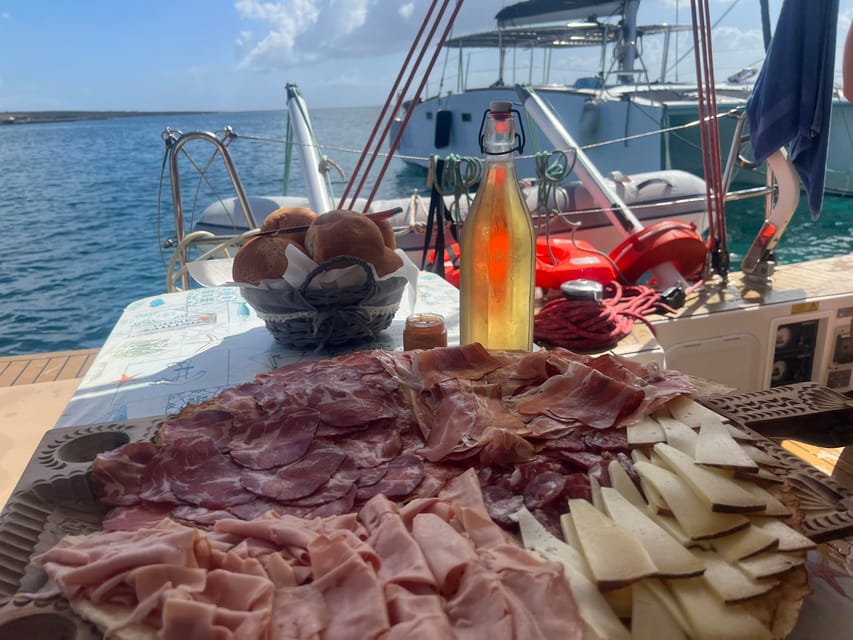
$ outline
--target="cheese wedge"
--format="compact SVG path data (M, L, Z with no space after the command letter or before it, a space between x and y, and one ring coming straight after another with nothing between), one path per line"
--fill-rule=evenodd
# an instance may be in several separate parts
M592 579L593 575L587 561L582 552L581 542L578 538L572 515L569 512L561 515L560 521L561 527L565 540L571 547L577 551L584 567L584 573Z
M713 591L727 603L737 602L762 595L777 586L780 581L771 579L757 580L747 575L716 552L696 549L693 553L707 566L704 576Z
M643 546L634 536L583 499L569 499L569 507L573 526L583 554L599 587L604 589L617 588L631 583L643 577L654 575L657 571L656 566Z
M659 513L647 508L647 512L650 518L666 531L681 544L686 547L694 546L697 542L693 540L686 534L684 530L675 518L670 514Z
M584 564L577 551L553 535L523 506L517 515L523 546L537 553L544 558L562 565L581 617L597 637L616 640L630 640L630 634L611 608L599 589L584 572Z
M673 418L682 422L694 429L698 429L703 425L712 423L723 424L724 418L719 414L698 402L687 396L680 396L667 403L666 407Z
M649 578L636 583L643 585L660 603L667 611L670 616L675 620L681 629L688 633L691 631L691 627L685 615L680 606L662 580L655 578Z
M741 443L745 443L751 441L758 441L763 439L763 436L749 432L730 423L726 425L733 438Z
M648 504L641 494L639 489L627 472L617 460L611 460L608 466L608 472L611 482L611 486L618 491L626 499L636 507L646 509Z
M698 436L694 430L684 423L678 420L661 416L656 419L663 429L666 436L666 441L669 446L676 448L692 458L695 451L695 447Z
M641 461L649 462L649 456L642 451L638 449L631 450L631 455L632 461L636 463L636 462Z
M732 478L717 471L697 465L691 457L680 450L667 444L660 443L655 445L654 449L674 472L685 480L695 493L699 496L709 505L712 510L722 512L753 512L765 509L766 503L747 491Z
M645 462L638 462L634 465L640 475L661 494L679 524L691 539L700 540L721 536L747 526L750 520L741 514L727 513L719 513L711 511L706 503L698 497L682 478L671 471Z
M757 527L778 539L777 551L799 551L815 548L815 543L807 537L780 520L773 518L761 518L760 517L752 519L752 524Z
M628 443L631 447L644 446L649 446L657 443L666 441L666 437L663 429L659 422L650 416L645 416L636 423L627 426L626 432Z
M757 472L759 468L758 464L742 450L741 446L736 442L722 422L709 422L701 425L695 447L695 453L694 458L697 463L727 469L749 472Z
M771 551L762 553L745 559L738 562L738 567L748 575L756 579L761 579L778 575L805 563L805 554L801 552L775 552Z
M773 634L755 618L738 605L728 605L713 592L704 577L698 577L675 580L664 581L685 614L692 629L691 637L703 640L771 640Z
M633 599L633 583L630 585L613 589L609 589L602 592L610 607L619 618L625 621L630 621Z
M756 554L776 548L778 540L775 536L753 525L749 526L723 537L717 538L711 541L713 548L729 562L733 563Z
M775 484L784 484L785 480L784 478L764 468L759 468L759 471L755 473L743 473L735 472L735 478L742 480L746 480L750 482L760 481Z
M606 512L610 518L636 538L648 553L657 570L657 574L662 577L680 577L700 575L704 570L704 565L677 540L659 526L642 511L633 505L613 488L601 487L601 498Z
M735 481L745 490L752 494L756 499L765 503L765 508L755 513L756 516L775 517L785 518L793 515L788 507L777 498L762 487L753 482L736 477Z
M601 496L601 485L598 479L590 474L589 476L591 501L594 507L600 511L604 512L604 508Z
M636 640L688 640L685 632L669 612L648 588L644 586L644 581L640 581L633 586L632 592L631 639Z
M783 467L782 463L766 452L753 444L744 443L740 443L741 450L759 465L771 467Z

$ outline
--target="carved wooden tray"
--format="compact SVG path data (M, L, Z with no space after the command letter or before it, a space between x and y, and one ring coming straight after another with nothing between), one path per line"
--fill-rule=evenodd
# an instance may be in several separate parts
M776 441L791 439L830 448L853 445L853 401L839 393L816 383L810 382L739 394L719 394L697 398L699 402L727 418L746 432L757 436L754 444L779 463L778 475L785 477L798 497L803 519L800 525L802 532L817 543L843 537L853 532L853 491L841 485L829 476L783 448Z

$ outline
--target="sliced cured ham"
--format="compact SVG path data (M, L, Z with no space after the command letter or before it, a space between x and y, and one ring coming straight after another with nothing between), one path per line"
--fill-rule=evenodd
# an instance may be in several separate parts
M260 421L251 425L242 433L231 439L228 445L228 452L235 462L250 469L263 470L283 466L299 460L306 452L313 441L320 419L319 413L315 410L306 408L299 408L276 416L275 421Z
M643 391L607 376L593 368L577 363L572 363L564 374L553 376L540 386L516 397L516 407L520 414L531 417L542 414L550 415L558 419L575 419L591 427L604 428L619 426L621 419L629 415L640 406L645 396Z
M94 460L91 472L92 493L105 504L117 506L137 504L140 500L139 493L141 489L146 468L159 452L159 448L151 443L137 442L101 454Z
M345 455L337 451L321 448L304 455L300 460L280 468L273 472L253 471L244 471L240 477L240 483L253 494L284 502L309 496L326 483L343 463Z
M190 439L186 438L165 450L166 454L157 463L162 473L168 481L172 492L176 498L186 503L210 509L225 508L231 505L248 502L255 497L241 485L241 477L246 471L238 465L227 455L218 450L212 440L206 438Z
M560 500L588 492L587 473L606 484L608 462L628 451L623 426L659 399L686 389L683 378L650 366L630 364L611 356L594 358L559 349L535 352L491 352L475 345L409 352L366 351L317 362L292 364L257 376L255 381L228 390L167 420L155 443L134 443L100 455L93 466L93 487L106 504L119 508L108 519L110 527L131 526L137 520L151 524L161 514L173 512L176 519L210 528L230 514L247 520L271 512L307 518L332 516L358 509L380 493L401 501L433 497L471 464L480 468L489 514L504 526L514 528L514 513L524 504L540 515L554 520Z
M358 489L357 497L361 502L381 494L390 498L403 498L410 495L424 479L424 465L420 458L412 454L405 454L396 458L389 463L387 469L378 482Z

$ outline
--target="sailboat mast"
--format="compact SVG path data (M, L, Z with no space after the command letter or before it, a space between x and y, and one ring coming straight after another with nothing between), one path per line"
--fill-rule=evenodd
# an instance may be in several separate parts
M623 31L622 54L620 64L620 69L619 80L621 84L630 84L634 82L634 66L637 56L637 15L639 4L639 0L628 0L625 4Z

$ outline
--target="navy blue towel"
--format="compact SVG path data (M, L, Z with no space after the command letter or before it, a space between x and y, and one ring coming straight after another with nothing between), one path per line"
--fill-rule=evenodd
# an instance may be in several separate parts
M766 58L747 104L750 137L756 161L761 162L778 149L787 145L791 160L807 193L812 219L818 218L822 206L832 101L838 0L784 0L777 25Z

